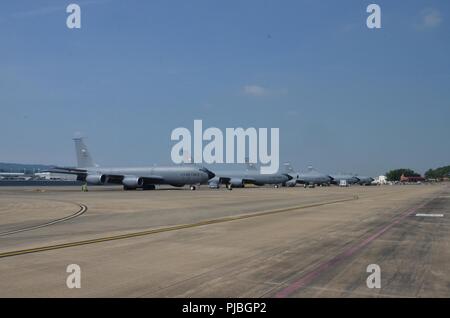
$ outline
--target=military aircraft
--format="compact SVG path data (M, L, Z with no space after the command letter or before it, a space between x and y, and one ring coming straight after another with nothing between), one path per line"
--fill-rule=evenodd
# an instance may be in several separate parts
M353 175L347 174L337 174L335 175L331 175L331 176L333 179L331 183L338 185L339 185L343 182L340 181L342 181L347 185L356 184L360 182L360 179L357 177Z
M359 179L358 184L363 185L372 185L372 183L375 179L371 177L363 176L357 176L359 175L355 176Z
M294 178L284 184L287 186L292 187L298 184L303 184L304 187L313 187L317 185L325 185L329 186L333 179L328 175L317 171L311 166L309 166L307 171L303 173L299 172L296 173L290 164L291 163L285 163L284 166L285 172Z
M247 164L246 170L218 171L214 170L215 177L214 177L208 181L210 188L218 189L223 183L227 189L232 190L232 188L243 188L247 184L251 184L259 186L268 185L272 185L276 188L292 179L290 175L285 173L267 174L261 174L259 169L255 166L251 164Z
M49 172L72 174L77 175L77 180L84 181L90 184L98 185L109 184L122 184L124 190L135 190L138 188L145 190L150 190L155 189L155 186L165 184L177 187L181 187L185 185L190 185L190 190L196 190L196 185L203 184L207 184L208 180L215 177L214 173L204 167L200 167L193 165L167 166L156 166L132 168L131 167L117 168L104 168L94 164L93 160L82 138L74 138L77 161L77 168L53 167Z
M6 172L0 172L0 180L5 179L15 179L24 178L25 174L26 173L22 173Z

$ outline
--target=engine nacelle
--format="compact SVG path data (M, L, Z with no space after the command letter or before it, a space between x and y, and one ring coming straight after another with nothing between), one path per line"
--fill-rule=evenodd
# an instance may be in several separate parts
M208 182L209 188L214 189L219 189L220 185L218 182L212 181L214 182L209 182L209 184Z
M233 187L244 187L244 184L242 179L240 179L232 178L229 182L229 184Z
M221 181L219 177L214 177L208 181L208 184L209 188L214 189L218 189L220 187Z
M106 175L87 175L85 181L90 184L97 185L101 185L106 183L107 179Z
M288 187L295 187L297 182L295 179L293 179L288 181L284 184Z
M132 176L127 176L122 180L122 184L127 187L130 188L134 188L143 187L144 183L144 182L143 178Z

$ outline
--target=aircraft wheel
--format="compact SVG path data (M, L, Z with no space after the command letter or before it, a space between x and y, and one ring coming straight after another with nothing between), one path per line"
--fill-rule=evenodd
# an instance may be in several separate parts
M195 189L196 191L196 186L192 185L190 186L190 190L194 191Z
M274 185L274 188L277 188L275 189L279 188L279 185L275 184L277 185Z

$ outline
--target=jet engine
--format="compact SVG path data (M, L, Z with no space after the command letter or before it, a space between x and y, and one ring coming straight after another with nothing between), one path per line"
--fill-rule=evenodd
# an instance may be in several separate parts
M134 188L143 187L144 183L144 182L143 178L132 176L127 176L122 180L122 184L126 187L129 188Z
M233 187L238 187L236 188L243 187L244 187L244 183L242 179L240 179L232 178L229 182L229 184Z
M214 189L219 189L220 185L218 182L214 181L210 181L209 184L208 182L209 188Z
M288 187L295 187L297 182L295 179L292 179L288 181L284 184Z
M218 189L220 186L220 178L218 177L214 177L208 181L208 184L209 188L214 189Z
M86 178L86 182L90 184L96 185L100 185L105 184L107 180L107 176L105 175L87 175Z

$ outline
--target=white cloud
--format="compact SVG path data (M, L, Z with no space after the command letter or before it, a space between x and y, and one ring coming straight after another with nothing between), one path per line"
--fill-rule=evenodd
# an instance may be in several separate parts
M427 28L433 28L438 26L442 23L443 19L441 14L437 9L433 9L432 8L424 10L423 10L421 14L422 19L421 23L422 27Z
M286 95L288 91L288 90L284 88L276 89L270 89L262 86L260 85L252 84L250 85L245 85L242 90L245 95L253 96L256 97L271 96Z
M246 95L257 96L263 96L268 94L268 90L265 88L261 86L257 85L247 85L245 86L244 86L243 90Z
M65 13L65 9L64 5L60 5L62 6L55 6L43 7L26 11L17 12L12 14L12 17L17 18L21 18L39 16L50 14L58 11L63 12Z

